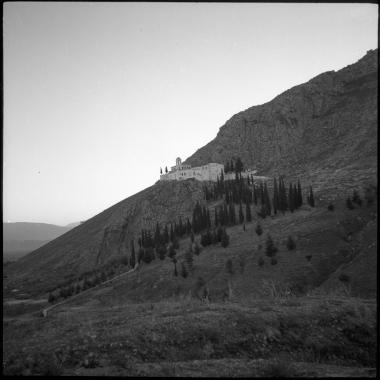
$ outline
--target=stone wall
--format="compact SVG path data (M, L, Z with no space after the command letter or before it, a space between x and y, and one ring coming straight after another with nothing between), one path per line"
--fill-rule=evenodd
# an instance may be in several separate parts
M222 164L214 163L209 163L209 164L198 167L191 168L187 169L174 171L164 174L160 176L160 180L185 180L190 178L194 178L200 181L216 181L218 174L219 176L224 167Z

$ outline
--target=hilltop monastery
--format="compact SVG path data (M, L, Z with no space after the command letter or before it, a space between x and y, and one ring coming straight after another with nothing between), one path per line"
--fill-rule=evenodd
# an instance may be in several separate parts
M214 181L216 182L222 171L225 179L235 179L235 173L224 173L224 165L217 163L209 163L205 165L193 168L189 165L182 164L181 158L178 157L176 160L176 165L171 167L171 170L167 173L160 175L160 180L185 180L191 178L196 179L200 181ZM253 176L258 170L246 170L241 173L242 177ZM254 176L254 179L266 179L266 177L262 177Z

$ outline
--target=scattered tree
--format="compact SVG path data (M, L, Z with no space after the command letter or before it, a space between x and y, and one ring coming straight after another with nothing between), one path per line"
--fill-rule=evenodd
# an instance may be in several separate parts
M330 211L334 211L334 206L331 202L328 206L328 210Z
M287 244L287 249L290 250L292 250L296 248L296 244L292 237L290 236L288 236L287 242L286 246Z
M184 263L182 261L181 266L181 275L183 278L187 278L188 274L188 272Z
M229 274L233 274L234 273L232 260L230 259L229 258L226 262L226 269Z
M256 228L255 229L255 230L256 233L259 237L263 232L262 228L260 224L257 224Z
M221 243L222 247L226 248L229 244L229 235L227 234L225 229L223 229L223 235L222 233Z
M261 268L263 266L265 262L263 258L261 256L258 261L258 264Z
M354 206L351 200L351 198L347 198L346 203L347 208L351 210L354 209Z
M272 257L270 261L271 265L276 265L277 263L277 259L274 257Z
M278 250L276 246L274 244L272 237L269 235L268 235L266 243L266 255L269 257L274 257Z

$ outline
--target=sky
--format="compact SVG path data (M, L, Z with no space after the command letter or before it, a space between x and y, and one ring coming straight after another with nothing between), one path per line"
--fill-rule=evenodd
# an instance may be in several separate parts
M357 61L369 50L377 48L378 5L372 4L345 4L195 3L3 2L4 119L3 142L3 222L41 222L61 225L86 220L118 202L155 183L159 178L160 167L173 166L178 155L184 160L215 137L220 127L233 115L249 107L267 102L287 89L307 81L325 71L338 70Z

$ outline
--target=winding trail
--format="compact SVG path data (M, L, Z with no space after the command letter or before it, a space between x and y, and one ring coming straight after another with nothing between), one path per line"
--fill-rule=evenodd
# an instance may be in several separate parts
M43 317L47 317L49 312L58 306L62 305L69 302L76 298L96 289L104 285L124 276L130 273L135 271L139 268L139 264L137 263L135 267L132 269L126 272L120 274L95 286L90 288L64 300L60 302L43 309L41 312L43 316Z

